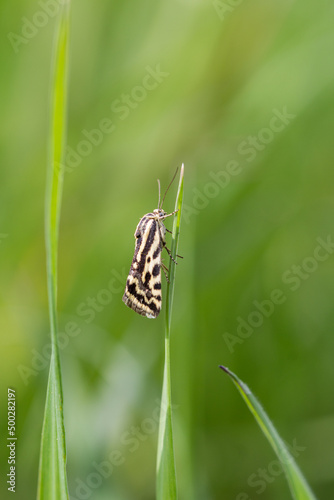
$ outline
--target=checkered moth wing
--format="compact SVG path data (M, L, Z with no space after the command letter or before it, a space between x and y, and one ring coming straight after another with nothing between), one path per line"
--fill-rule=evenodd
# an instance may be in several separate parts
M125 304L139 314L151 318L155 318L159 315L161 308L161 254L163 246L165 246L165 234L166 230L162 221L167 214L161 209L157 209L152 213L147 214L142 218L137 226L134 236L136 240L134 256L132 262L127 280L125 291L122 299Z

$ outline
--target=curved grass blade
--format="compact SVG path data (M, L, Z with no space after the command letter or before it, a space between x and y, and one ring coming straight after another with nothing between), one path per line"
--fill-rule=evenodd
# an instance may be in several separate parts
M42 500L68 500L68 491L66 471L66 457L65 434L63 419L63 402L61 372L57 336L57 260L58 234L63 177L63 163L65 148L66 129L67 77L69 25L69 2L62 2L59 21L54 50L50 121L49 152L47 175L45 217L45 233L47 268L47 282L51 336L52 350L41 442L37 499Z
M173 441L172 418L171 384L170 363L170 331L172 308L174 291L176 263L170 259L166 296L166 315L165 338L165 356L163 385L160 416L158 442L157 465L157 483L156 492L157 500L174 500L177 498L176 477L174 452ZM181 214L182 210L183 190L184 167L182 164L175 207L178 212L174 218L172 234L171 253L174 260L176 259L180 229Z
M264 410L256 398L245 383L240 380L234 373L224 366L219 366L223 371L229 375L242 396L248 407L258 423L261 429L267 438L281 463L286 476L293 499L298 500L316 500L316 498L308 485L299 468L284 442L281 438Z

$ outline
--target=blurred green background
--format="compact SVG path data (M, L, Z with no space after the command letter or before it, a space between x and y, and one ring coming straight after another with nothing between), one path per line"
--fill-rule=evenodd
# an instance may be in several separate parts
M156 417L162 386L164 315L151 322L125 307L121 299L134 248L133 234L139 218L157 206L157 177L165 189L178 165L185 162L185 193L179 252L185 259L178 265L172 328L172 386L179 499L277 500L291 497L285 480L278 469L273 452L229 379L217 367L223 363L238 374L258 396L284 439L295 448L298 462L319 499L332 498L334 490L334 341L333 332L334 260L333 193L334 65L333 3L307 0L217 2L196 0L147 1L141 2L75 0L72 4L67 161L60 232L58 293L69 487L72 498L154 500L157 435ZM6 499L6 426L7 386L17 389L17 500L35 498L40 440L48 371L49 335L44 242L44 197L46 170L50 69L57 5L55 1L1 0L1 197L0 201L1 329L0 365L1 387L1 497ZM164 209L174 209L176 182L166 198ZM279 304L264 303L276 294L281 293Z

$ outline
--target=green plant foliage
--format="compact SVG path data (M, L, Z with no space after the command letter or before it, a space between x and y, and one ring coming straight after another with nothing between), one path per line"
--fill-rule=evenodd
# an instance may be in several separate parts
M183 500L237 499L241 491L252 500L280 500L291 497L283 471L260 495L247 479L276 458L229 382L221 395L223 378L216 367L222 362L256 388L275 423L285 422L280 434L293 437L304 450L296 460L319 500L334 497L334 398L330 396L334 381L333 359L334 289L334 195L333 140L334 121L333 2L297 1L170 1L78 0L71 3L67 137L59 239L57 313L66 430L68 489L71 497L98 500L156 499L156 458L163 373L166 284L162 278L163 310L154 322L125 308L122 300L134 244L133 232L140 218L157 207L157 177L167 187L177 165L186 164L179 253L185 257L177 266L170 341L174 449L178 497ZM44 216L46 139L52 116L48 103L51 52L62 0L1 0L0 91L2 98L0 128L0 402L2 436L6 433L7 386L17 390L17 500L36 498L41 436L51 352L45 265ZM8 448L0 445L0 474L5 478L8 473ZM179 174L165 200L164 210L173 212ZM4 480L0 485L0 499L12 496ZM172 230L172 216L165 223Z
M279 435L268 416L256 398L247 385L232 372L227 368L221 365L221 369L228 374L237 388L273 449L281 463L287 479L293 499L296 500L316 500L316 499L286 445Z
M66 470L66 453L65 432L63 420L63 402L61 368L59 359L57 309L57 260L59 224L63 176L64 154L66 138L67 88L68 45L69 31L69 4L63 3L60 15L59 24L55 44L55 55L53 63L52 94L52 103L50 116L51 122L49 144L50 153L47 176L45 232L46 237L47 277L52 350L41 443L38 488L38 500L68 500L68 492Z
M157 464L157 500L173 500L177 498L177 489L173 440L172 417L171 374L170 351L171 320L175 280L176 263L178 243L180 231L180 226L182 209L183 195L184 165L182 165L180 174L178 190L176 198L175 209L178 211L174 218L172 234L171 257L169 267L166 300L165 348L165 357L163 383L159 429Z

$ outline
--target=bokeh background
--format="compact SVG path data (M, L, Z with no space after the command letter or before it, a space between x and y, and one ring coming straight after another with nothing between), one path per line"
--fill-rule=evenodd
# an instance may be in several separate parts
M157 177L165 189L178 165L185 162L185 193L179 252L185 257L177 269L172 329L172 385L179 499L277 500L290 497L286 481L278 469L273 452L231 382L217 367L223 363L235 372L254 390L286 442L294 447L300 465L319 499L332 498L334 490L334 339L333 334L334 260L333 193L334 65L333 3L304 0L205 1L183 0L131 2L74 0L72 4L67 157L59 245L59 309L70 498L154 500L157 435L156 417L162 386L164 314L154 321L138 316L120 301L134 248L133 232L140 217L157 206ZM1 497L6 499L6 399L8 386L17 389L17 500L36 497L39 447L48 372L49 336L44 240L44 198L46 170L50 67L57 6L54 1L1 0L1 200L0 220L1 312L1 396ZM267 306L267 318L255 311L279 289L281 303ZM176 182L166 197L165 210L174 209ZM104 133L91 132L103 126Z

